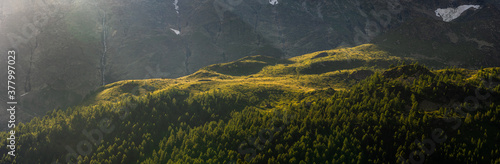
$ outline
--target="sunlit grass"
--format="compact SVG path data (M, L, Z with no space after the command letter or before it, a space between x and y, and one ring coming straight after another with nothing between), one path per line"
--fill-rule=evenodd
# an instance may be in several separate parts
M385 52L378 49L375 45L369 44L365 44L357 47L339 48L331 50L321 51L307 54L289 59L278 59L261 55L247 57L231 62L211 65L203 68L193 74L175 79L158 79L136 80L127 80L109 84L101 88L92 96L86 100L88 104L111 103L127 97L139 98L148 94L153 94L174 88L185 90L189 90L194 96L216 91L230 94L233 91L245 92L243 91L251 92L257 89L267 89L274 88L285 92L294 93L305 93L329 89L333 89L339 91L345 90L359 81L359 79L354 79L350 76L355 72L361 70L369 70L375 72L380 72L389 66L389 64L396 64L406 59L390 56Z

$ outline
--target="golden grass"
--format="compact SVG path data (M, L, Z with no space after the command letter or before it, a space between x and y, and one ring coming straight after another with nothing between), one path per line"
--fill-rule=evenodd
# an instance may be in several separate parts
M97 104L107 102L114 102L125 97L134 97L136 98L147 95L147 93L155 93L170 89L173 87L189 90L192 94L200 94L214 89L227 90L231 90L235 88L244 89L253 89L261 87L275 87L286 91L293 92L304 93L331 88L337 90L344 90L352 84L345 78L350 74L356 70L365 69L376 71L382 71L378 68L362 66L352 69L347 69L337 70L319 74L299 74L298 70L309 66L313 63L328 61L332 61L361 60L365 61L372 60L402 60L401 58L388 55L387 53L378 49L375 45L369 44L366 44L355 47L349 48L341 48L311 53L295 57L288 60L288 64L278 63L265 66L257 73L241 76L233 76L210 70L214 65L206 67L190 75L174 79L124 80L104 86L102 91L96 94L92 102L99 102ZM217 64L216 65L223 66L230 65L234 63L249 63L250 68L254 62L258 66L274 59L268 57L254 56L227 63ZM329 54L320 58L315 56L325 52Z

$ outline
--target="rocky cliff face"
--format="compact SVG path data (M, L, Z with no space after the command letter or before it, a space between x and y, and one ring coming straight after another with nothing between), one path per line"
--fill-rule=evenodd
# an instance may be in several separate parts
M480 5L479 9L468 9L455 19L449 21L442 19L430 19L424 16L417 16L413 19L402 23L399 27L391 29L371 41L388 51L399 56L410 57L416 59L434 67L453 66L464 67L474 69L484 67L499 66L500 62L500 48L498 47L500 34L498 28L500 25L500 12L496 6L492 4ZM455 10L457 8L445 8L449 10Z
M164 1L148 0L49 0L21 1L7 0L1 2L0 33L0 49L5 52L9 49L15 49L19 54L17 64L17 94L21 101L23 117L43 115L46 111L60 106L64 107L77 103L90 91L104 84L126 79L161 78L173 78L187 75L207 65L235 60L250 55L264 55L282 58L287 58L314 51L330 49L340 46L352 46L374 41L393 53L425 60L429 63L453 65L464 65L471 57L465 57L459 61L449 60L454 57L439 54L458 51L467 52L461 56L474 55L474 63L469 65L487 64L498 66L499 20L498 9L500 2L484 0L440 1L426 0L422 1L408 0L373 1L365 0L319 0L284 1L252 0L168 0ZM439 8L456 7L460 5L480 5L482 9L466 11L458 18L450 22L443 22L434 11ZM2 71L2 77L6 77L6 71ZM0 83L2 89L6 88L4 83ZM1 53L4 62L6 53ZM420 51L429 48L433 51ZM0 68L6 67L3 61ZM443 46L448 48L440 52Z

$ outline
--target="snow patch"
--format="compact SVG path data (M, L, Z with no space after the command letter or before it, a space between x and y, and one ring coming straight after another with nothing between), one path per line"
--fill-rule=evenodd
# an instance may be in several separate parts
M172 28L169 29L172 31L177 35L180 35L180 31Z
M462 5L456 8L447 8L443 9L439 8L436 10L435 11L437 17L441 17L442 18L444 22L449 22L457 18L465 11L471 8L478 9L480 8L480 5Z
M174 4L176 12L178 15L179 13L179 11L178 0L174 0L173 6Z
M278 0L269 0L269 3L272 5L277 5L278 4Z

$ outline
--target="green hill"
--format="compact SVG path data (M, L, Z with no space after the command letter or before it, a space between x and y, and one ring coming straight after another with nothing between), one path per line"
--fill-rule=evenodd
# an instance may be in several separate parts
M233 62L208 66L190 75L175 79L128 80L106 85L88 95L81 105L66 109L57 109L40 118L36 117L28 123L16 125L16 158L8 156L7 142L0 143L0 151L4 154L1 163L219 163L394 163L403 160L413 160L428 163L448 162L461 163L500 163L500 103L500 68L486 68L479 70L452 68L440 70L431 70L420 64L400 64L413 59L390 56L373 45L362 45L354 48L342 48L312 53L285 60L262 56L247 57ZM1 132L0 137L9 138L8 132Z

